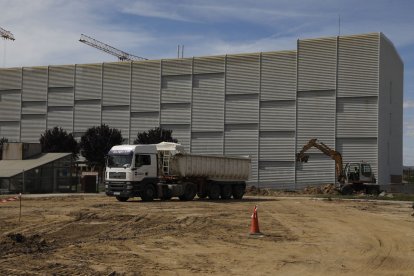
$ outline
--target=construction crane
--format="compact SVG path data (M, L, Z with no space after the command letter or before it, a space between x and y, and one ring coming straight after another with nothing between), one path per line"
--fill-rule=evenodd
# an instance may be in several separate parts
M1 37L7 40L8 39L13 41L15 40L14 36L11 32L4 29L0 27L0 37Z
M95 48L115 56L121 61L131 61L148 60L145 58L141 57L130 54L115 48L111 46L92 38L86 35L82 34L79 40L79 41Z

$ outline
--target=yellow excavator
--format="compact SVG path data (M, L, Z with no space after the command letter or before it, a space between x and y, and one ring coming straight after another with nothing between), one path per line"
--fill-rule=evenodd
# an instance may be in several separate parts
M337 151L332 149L324 143L320 142L315 138L309 140L307 144L305 144L300 152L296 156L296 162L307 162L309 158L309 155L305 154L310 148L315 148L335 161L335 168L338 184L338 190L343 194L351 194L355 192L360 192L362 191L368 194L378 194L380 191L379 185L376 183L376 179L372 170L371 165L366 162L349 162L343 168L343 162L342 155Z

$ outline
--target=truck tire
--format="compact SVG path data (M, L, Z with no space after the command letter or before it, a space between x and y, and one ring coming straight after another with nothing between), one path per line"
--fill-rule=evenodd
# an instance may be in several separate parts
M221 187L221 199L226 200L231 198L232 194L232 186L228 184L223 184Z
M141 200L145 202L154 201L152 200L156 197L155 193L155 190L153 186L154 185L148 184L144 186L144 188L140 194Z
M344 185L341 189L341 191L340 189L342 195L352 195L354 192L354 188L352 184L348 184Z
M130 197L126 197L116 196L116 199L121 202L126 202L129 198Z
M235 199L242 199L245 192L245 188L244 185L234 185L232 188L232 192L234 200Z
M201 192L197 193L198 198L203 199L207 197L207 193L203 192L205 193L199 193Z
M193 200L196 194L196 186L192 183L185 183L185 187L184 194L180 196L179 195L179 199L185 201L189 201Z
M218 200L220 198L221 190L219 185L214 183L213 182L210 186L208 194L209 199L214 200Z

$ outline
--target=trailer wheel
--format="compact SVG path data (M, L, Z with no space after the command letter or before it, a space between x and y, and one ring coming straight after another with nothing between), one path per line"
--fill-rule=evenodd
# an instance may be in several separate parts
M209 190L208 195L209 199L214 200L218 200L220 198L221 190L219 185L217 184L211 184Z
M189 201L193 200L196 194L196 188L194 184L192 183L186 183L185 186L184 194L180 196L179 197L180 200Z
M116 199L121 202L126 202L129 198L130 197L126 197L116 196Z
M235 199L242 199L245 192L245 188L244 185L234 185L232 188L232 192L234 200Z
M153 186L154 185L148 184L146 185L145 185L143 190L140 194L142 201L146 202L153 201L153 200L155 197L155 190Z
M228 184L223 184L221 187L221 199L222 199L226 200L231 198L232 194L232 186Z

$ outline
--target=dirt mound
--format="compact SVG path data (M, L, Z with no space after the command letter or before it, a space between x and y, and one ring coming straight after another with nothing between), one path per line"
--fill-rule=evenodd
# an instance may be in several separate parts
M26 236L20 233L10 233L0 239L0 256L2 256L13 253L21 253L30 254L34 253L47 251L51 248L44 238L37 234L29 236Z
M328 194L332 195L339 194L338 190L336 189L334 184L325 184L327 185L315 186L309 186L304 189L303 189L302 193L305 194L309 194L313 195L320 194Z
M264 188L265 189L254 187L256 186L248 186L246 189L246 195L257 196L255 195L268 196L288 196L293 194L312 195L325 194L332 195L339 194L334 184L325 184L327 185L315 186L308 186L302 190L296 191L273 190Z

